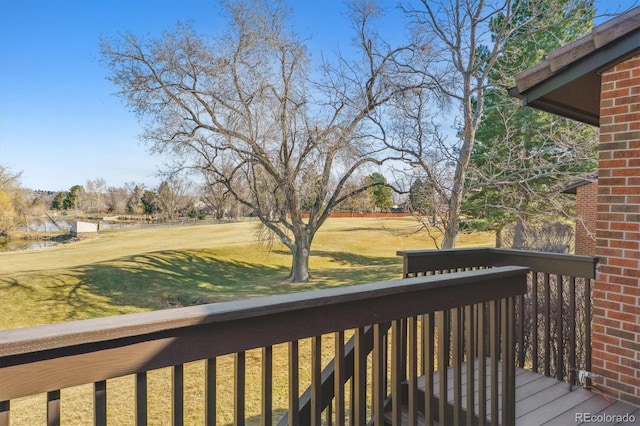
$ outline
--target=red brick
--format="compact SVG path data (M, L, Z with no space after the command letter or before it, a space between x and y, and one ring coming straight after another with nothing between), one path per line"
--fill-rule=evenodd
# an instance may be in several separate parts
M628 132L618 133L614 134L614 141L624 141L639 140L640 138L640 132L634 132Z
M612 230L633 231L640 231L640 223L628 223L624 222L626 223L611 223L611 226L610 224Z
M613 152L613 158L633 158L640 157L640 150L636 149L628 149L630 150L617 151Z
M628 277L612 275L607 279L611 282L620 284L624 286L633 286L637 284L637 279Z
M613 99L609 99L601 102L601 109L603 106L624 105L632 105L638 102L638 101L637 97L633 96L628 96L626 97L621 97Z
M617 124L600 125L600 131L604 133L609 133L624 132L628 131L628 125L625 120L625 122L621 124L618 122L623 121L618 118L627 116L628 109L625 114L615 115L613 119L614 123L619 123ZM627 108L629 107L624 107Z
M608 353L605 351L593 350L592 353L593 358L601 359L602 360L612 362L619 362L619 356L612 354Z
M625 97L629 95L631 91L627 88L620 88L622 89L617 89L605 91L601 93L601 99L605 99ZM608 109L605 109L601 110L601 115L611 115L611 113L608 113L604 112Z
M634 374L635 372L632 368L625 366L624 366L617 362L609 362L605 363L605 365L606 370L614 371L620 374L631 375L629 374ZM612 350L608 346L607 350Z
M595 283L595 288L597 287L598 289L615 293L622 293L622 286L616 284L612 284L607 282L603 282L599 280ZM622 272L621 268L616 270Z
M626 164L624 168L613 170L613 176L629 176L633 177L636 176L640 176L640 168L632 167L629 163L629 161L634 161L632 160L624 160Z
M610 240L610 247L615 248L620 248L627 249L636 250L640 247L640 243L633 241L616 240L612 240L611 242Z
M598 316L598 318L596 321L595 317L593 321L594 325L598 325L599 327L603 327L608 326L606 327L616 328L620 329L622 324L619 320L615 320L608 318L604 316ZM596 328L592 328L592 332L596 332ZM604 329L600 331L604 331Z
M622 187L613 187L612 190L612 194L640 194L640 187L626 186Z
M611 69L611 71L607 70L606 72L612 72L625 70L629 70L631 69L640 67L640 56L633 56L631 57L626 60L615 65L616 66Z
M640 316L640 307L636 304L626 304L626 303L622 305L622 310L623 312L632 314L638 316Z
M612 301L630 304L635 304L636 302L636 298L632 296L626 295L619 293L610 292L606 292L606 296L605 296L607 300Z
M640 336L640 324L625 323L621 323L622 327L623 330L633 332ZM638 351L640 354L640 349ZM637 344L640 345L640 343Z
M631 78L631 73L629 73L629 77L630 78L617 80L615 84L616 88L616 89L621 88L636 86L637 85L637 81L635 78Z
M614 160L608 160L600 161L599 166L601 168L622 168L627 166L627 161L624 159L616 159ZM603 185L612 184L606 181L604 182L599 182L599 185Z
M620 69L616 68L615 72L607 73L602 73L602 82L605 83L613 82L615 83L620 80L627 79L631 78L631 73L628 68L626 69Z
M604 248L601 244L597 243L596 250L596 255L600 257L606 256L608 258L612 258L616 257L618 258L623 256L623 251L619 249L609 249L605 247ZM607 260L607 264L613 266L626 266L624 265L617 265L613 263L609 263Z
M607 311L607 318L617 319L631 323L635 322L636 318L636 315L635 315L611 310Z
M634 112L632 112L628 114L616 115L614 118L614 122L617 123L627 123L636 122L640 120L640 113Z
M640 297L640 287L623 287L622 289L623 293Z

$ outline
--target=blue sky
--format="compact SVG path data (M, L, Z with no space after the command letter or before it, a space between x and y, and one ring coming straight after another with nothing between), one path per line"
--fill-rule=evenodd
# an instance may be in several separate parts
M134 116L113 93L117 90L105 77L108 71L99 61L98 46L100 36L110 37L129 30L141 35L157 35L164 29L172 29L178 21L191 21L196 30L211 33L222 25L216 1L210 0L0 0L0 163L16 172L22 171L22 185L32 189L65 190L76 184L84 185L88 179L104 178L109 186L121 186L132 181L154 187L161 180L155 175L163 159L150 155L138 139L141 129ZM298 0L291 2L297 31L300 36L310 39L309 46L313 55L319 57L320 50L329 51L349 45L348 25L341 0ZM595 2L599 13L626 9L634 2L630 0L611 1L599 0Z

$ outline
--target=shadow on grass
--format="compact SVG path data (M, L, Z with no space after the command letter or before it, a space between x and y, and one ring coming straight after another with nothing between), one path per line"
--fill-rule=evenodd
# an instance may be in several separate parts
M12 299L20 306L10 306L13 320L1 328L40 324L116 315L125 313L210 303L287 293L322 289L337 286L401 278L401 263L398 257L381 258L346 252L312 251L312 257L325 258L323 263L336 266L313 269L310 283L289 283L284 281L289 272L288 267L234 260L213 250L177 251L155 252L125 257L109 262L92 264L61 271L31 272L11 277L0 277L0 289L12 292ZM284 251L275 254L291 255Z
M376 257L363 255L351 252L335 251L329 251L311 250L311 256L330 258L330 262L334 262L341 265L362 266L388 266L401 264L401 260L400 257Z
M225 301L281 293L277 282L287 275L288 270L282 267L262 265L217 258L215 251L163 251L148 254L132 256L107 264L97 264L84 267L82 282L88 291L107 297L112 304L121 304L132 305L142 308L155 309Z

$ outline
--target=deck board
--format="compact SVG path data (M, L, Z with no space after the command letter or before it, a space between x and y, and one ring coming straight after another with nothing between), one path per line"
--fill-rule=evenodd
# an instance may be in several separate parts
M592 415L621 415L630 414L635 416L636 422L631 424L640 424L640 409L609 397L608 399L598 393L577 387L570 388L569 384L557 380L528 370L516 368L516 425L532 426L541 425L557 426L582 424L575 413L588 413ZM453 372L450 367L448 374L448 387L447 398L450 404L453 400ZM466 410L466 369L462 368L461 376L463 397L461 403ZM474 376L474 387L476 395L474 411L478 413L478 403L477 399L478 389L478 362L476 361L476 372ZM596 422L590 421L583 424L595 425L613 425L617 423L609 422ZM424 378L418 378L418 386L419 390L424 390ZM439 383L439 375L437 371L434 375L434 382ZM437 398L438 385L434 386ZM490 398L489 390L486 398ZM488 400L487 405L491 407Z

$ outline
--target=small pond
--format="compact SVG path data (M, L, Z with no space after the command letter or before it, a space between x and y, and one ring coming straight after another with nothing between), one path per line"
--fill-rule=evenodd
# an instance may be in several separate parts
M31 240L10 240L0 239L0 252L14 251L18 250L39 249L54 246L60 243L56 242L57 241L39 240L35 241Z

